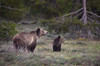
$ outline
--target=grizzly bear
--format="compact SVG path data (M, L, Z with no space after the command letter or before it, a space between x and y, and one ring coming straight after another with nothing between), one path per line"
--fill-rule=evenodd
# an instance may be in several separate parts
M45 36L47 33L47 31L40 28L39 28L35 31L27 32L23 32L19 33L14 36L12 42L13 40L13 44L14 46L17 50L21 49L28 50L30 52L34 52L34 50L36 47L37 42L38 40L41 36Z
M53 51L56 52L60 52L61 50L61 44L66 40L60 36L58 36L58 37L54 39L53 44Z

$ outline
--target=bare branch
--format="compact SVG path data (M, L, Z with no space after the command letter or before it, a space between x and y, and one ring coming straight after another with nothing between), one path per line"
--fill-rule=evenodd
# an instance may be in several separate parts
M84 14L81 19L78 21L82 21L84 18Z
M96 19L91 15L87 14L88 17L92 19Z
M63 15L62 17L75 14L82 10L84 8L80 8L80 9L74 12L72 12L68 14Z
M58 18L63 18L63 17L75 14L82 10L84 8L80 8L80 9L74 12L72 12L68 14L66 14L62 16L54 18L54 19L58 20Z
M97 15L97 14L87 11L87 13L88 13L100 18L100 16Z
M83 13L81 11L79 14L74 17L77 17Z
M13 10L23 10L21 9L14 8L7 6L0 6L0 8L5 8Z
M86 15L89 17L88 19L90 20L91 19L91 21L94 20L93 22L95 21L96 23L98 23L98 20L96 18L93 18L92 16L89 16L89 14ZM89 18L91 18L89 19Z
M88 17L86 18L88 19L93 22L94 22L94 20Z

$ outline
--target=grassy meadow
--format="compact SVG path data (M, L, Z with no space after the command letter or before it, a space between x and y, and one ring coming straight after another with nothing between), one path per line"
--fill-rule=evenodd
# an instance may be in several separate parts
M7 42L0 42L0 66L100 66L100 41L92 41L92 40L90 41L81 39L73 40L72 39L68 40L66 38L66 41L62 44L62 48L61 52L53 52L52 49L52 43L53 39L58 35L47 34L49 35L44 36L40 38L38 43L37 44L35 51L32 53L25 52L22 50L21 50L18 52L17 53L13 46L11 41ZM30 31L36 29L37 26L36 25L32 26L34 25L18 25L16 29L20 32L26 31Z

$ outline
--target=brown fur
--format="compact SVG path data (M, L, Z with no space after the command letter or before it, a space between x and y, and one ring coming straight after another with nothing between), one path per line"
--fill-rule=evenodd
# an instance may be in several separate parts
M58 36L55 40L54 38L53 45L53 51L57 51L60 52L61 50L61 44L66 40L60 36Z
M38 39L39 38L42 36L46 35L47 33L48 32L40 28L39 28L35 31L27 32L23 32L16 34L13 38L13 45L14 45L16 49L21 49L19 48L26 49L29 51L33 52L36 46Z

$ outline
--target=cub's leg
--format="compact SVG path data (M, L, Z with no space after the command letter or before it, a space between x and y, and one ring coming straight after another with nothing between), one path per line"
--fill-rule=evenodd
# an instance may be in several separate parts
M53 46L53 51L57 51L57 46Z

